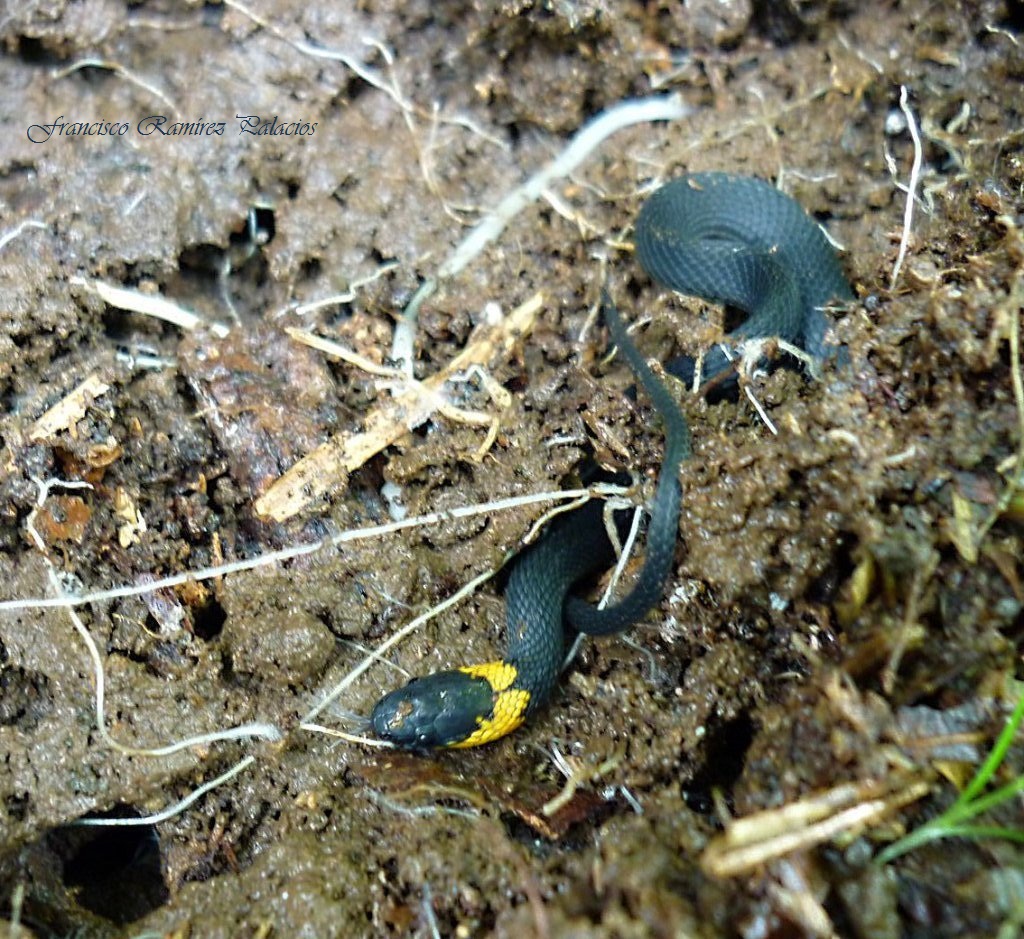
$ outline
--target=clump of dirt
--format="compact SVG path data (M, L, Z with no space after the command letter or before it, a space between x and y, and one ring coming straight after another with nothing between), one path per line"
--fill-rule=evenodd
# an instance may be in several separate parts
M0 18L5 128L0 148L0 395L0 575L6 585L0 630L0 912L39 935L317 935L994 935L1021 923L1012 901L1021 848L999 841L922 848L885 867L870 862L880 845L942 809L979 764L1018 696L1024 623L1020 474L1022 408L1016 340L1024 290L1023 9L1017 0L870 6L840 2L551 3L115 4L99 1L25 6ZM676 567L665 602L628 636L585 645L540 719L490 749L414 757L332 740L317 727L350 729L402 675L493 658L502 641L501 577L427 623L324 709L312 709L373 646L513 553L547 506L536 503L350 541L349 530L574 485L585 457L653 477L662 435L622 364L608 361L590 317L604 273L649 357L694 353L718 335L716 312L660 290L621 248L646 192L682 170L722 169L770 178L799 200L839 244L856 300L829 314L852 363L815 381L781 368L748 386L778 430L772 434L745 396L709 401L678 389L693 430ZM536 319L479 373L446 384L444 408L405 425L295 516L271 521L255 505L297 461L368 432L403 380L390 357L401 312L474 224L596 114L625 98L677 93L690 116L620 131L516 216L484 253L421 305L414 372L427 384L490 324L541 294ZM720 836L730 816L819 805L888 806L863 824L826 831L786 815L787 846L726 869ZM915 147L920 164L911 226L903 232ZM240 733L164 752L170 742L233 728ZM136 828L79 826L96 817L144 820ZM1005 805L991 822L1021 828L1020 807ZM1017 746L1000 769L1000 783L1023 771ZM299 343L303 332L340 345L333 353Z

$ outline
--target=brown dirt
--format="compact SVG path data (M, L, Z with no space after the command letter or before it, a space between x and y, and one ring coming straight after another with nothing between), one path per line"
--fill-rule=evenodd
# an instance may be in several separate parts
M632 469L654 472L661 440L645 407L623 401L623 367L598 365L599 344L578 341L608 253L612 286L633 318L653 321L640 340L652 357L694 350L706 326L604 243L627 230L649 182L681 171L719 168L778 178L838 239L858 300L835 319L855 365L816 384L778 370L756 389L781 432L773 438L745 403L688 401L696 452L682 473L686 507L672 592L630 638L587 644L542 718L491 749L421 758L366 751L297 729L297 718L372 645L512 551L541 508L412 531L240 574L80 608L105 664L108 721L118 741L144 747L254 719L285 729L280 744L220 743L158 758L117 754L95 733L92 667L65 611L0 610L0 915L17 916L39 936L327 936L431 934L618 936L829 935L895 937L1013 934L1024 853L1002 842L937 844L881 869L868 862L880 843L945 806L1004 720L1024 639L1021 508L1015 503L977 546L973 536L1000 500L1020 439L1008 341L1022 290L1024 7L1020 2L716 2L288 3L237 5L53 1L1 13L0 323L0 571L6 599L52 596L46 557L74 590L96 590L233 560L388 518L380 484L397 482L411 514L559 487L594 439L603 455L626 451ZM532 336L492 375L514 395L489 457L471 460L486 430L437 418L377 456L301 520L274 526L258 520L251 505L280 472L335 432L353 431L383 392L375 378L290 342L284 326L310 327L382 361L397 313L475 221L598 111L661 83L695 108L685 121L632 128L608 140L556 193L590 228L539 202L421 311L417 369L428 376L459 352L488 302L509 310L542 288L548 298ZM887 780L900 770L937 780L932 794L868 832L804 849L722 880L699 864L724 815L780 806L847 781ZM402 644L392 660L412 671L490 658L501 641L503 604L489 587ZM897 123L902 84L924 131L922 198L898 289L889 288L906 202L885 164L888 151L905 183L913 144ZM82 279L160 293L233 330L223 339L108 306ZM72 826L85 815L146 816L181 798L249 753L257 760L242 774L158 826L107 830ZM33 442L33 422L90 375L110 386L61 432ZM562 786L552 747L603 770L550 819L540 809ZM150 114L228 122L224 136L142 136L135 124ZM67 121L129 121L126 136L27 139L27 127ZM381 665L342 698L329 724L366 711L397 674ZM339 63L283 39L341 50L396 82L413 112ZM316 123L313 136L239 136L236 113ZM345 290L392 259L397 265L344 302L301 316L283 309ZM92 490L53 490L36 519L46 558L26 529L41 478L90 481ZM920 717L955 723L972 745L943 758ZM470 386L464 404L482 410L491 400ZM996 818L1021 826L1020 801ZM248 237L251 217L270 239Z

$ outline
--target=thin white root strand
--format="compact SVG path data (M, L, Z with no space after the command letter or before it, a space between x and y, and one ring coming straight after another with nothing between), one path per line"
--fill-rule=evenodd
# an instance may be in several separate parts
M375 661L381 660L384 654L432 618L456 604L494 576L498 571L498 567L486 571L471 580L453 594L427 612L411 621L391 636L370 654L366 656L338 682L332 688L321 700L302 717L300 725L309 723L344 692L355 681L372 666Z
M55 597L26 598L0 601L0 612L33 609L74 607L91 603L142 595L190 582L198 582L250 570L293 559L343 544L380 537L397 531L478 516L548 502L570 501L591 494L601 494L606 490L599 485L591 489L559 490L525 495L439 511L375 526L348 530L312 543L289 547L250 558L173 575L140 584L125 585L83 594L66 594Z
M0 251L9 243L21 235L26 229L34 229L45 230L47 226L43 222L33 219L29 219L22 222L12 229L0 236Z
M105 674L101 657L95 642L75 610L68 607L67 613L76 632L86 647L93 667L95 688L94 699L94 717L100 737L109 747L125 755L157 757L169 755L184 749L224 740L259 738L275 741L282 738L280 730L271 724L256 722L192 736L162 747L142 748L122 744L110 734L105 715ZM39 491L36 503L26 522L26 531L44 560L51 585L58 597L63 596L63 589L56 572L46 553L46 545L35 526L35 518L53 489L93 489L89 483L50 478L46 480L34 479Z
M403 362L411 370L414 352L415 325L420 305L435 291L441 282L457 275L491 243L498 238L516 215L543 195L553 181L569 175L607 138L618 131L635 124L683 119L693 111L677 94L621 102L609 108L582 127L558 156L505 196L498 205L470 230L433 277L425 281L415 293L396 326L392 346L392 359Z
M890 288L894 290L904 261L912 231L913 216L922 163L922 145L916 119L908 101L908 93L906 85L901 85L900 91L899 106L905 117L913 144L913 158L910 178L907 189L907 199L904 213L903 226L898 252L891 277Z
M607 137L634 124L682 119L692 112L677 94L643 99L629 100L614 105L583 126L573 137L566 148L552 161L507 195L498 206L473 228L438 271L438 279L447 279L459 273L504 231L509 222L524 208L536 200L553 181L571 174Z
M304 722L298 725L303 730L314 732L341 739L347 742L373 747L393 750L394 746L391 742L350 733L316 723Z
M159 812L151 815L132 818L89 818L76 820L73 825L87 827L131 827L156 825L171 818L187 809L204 795L234 778L255 761L255 756L249 755L242 758L223 774L193 790L188 796Z

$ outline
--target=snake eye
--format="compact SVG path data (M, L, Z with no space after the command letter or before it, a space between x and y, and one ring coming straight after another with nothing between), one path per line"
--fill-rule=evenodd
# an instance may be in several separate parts
M477 730L481 722L490 716L493 706L493 691L488 681L453 670L439 672L413 680L381 698L374 707L370 719L374 731L379 737L405 749L425 749L449 746L460 743Z

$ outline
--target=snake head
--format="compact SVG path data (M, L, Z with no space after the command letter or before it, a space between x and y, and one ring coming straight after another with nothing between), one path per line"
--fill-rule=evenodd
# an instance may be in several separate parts
M492 712L494 696L492 687L487 680L456 670L449 670L418 678L382 697L374 706L370 719L371 726L378 736L400 748L415 750L455 746L471 737Z

